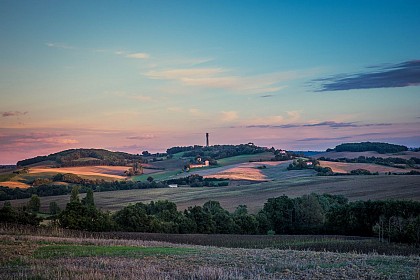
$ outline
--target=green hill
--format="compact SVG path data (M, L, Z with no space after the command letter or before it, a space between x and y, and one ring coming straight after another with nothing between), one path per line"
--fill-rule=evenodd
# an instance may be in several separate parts
M138 162L144 162L142 156L121 152L114 152L103 149L70 149L60 152L51 154L47 156L39 156L32 158L27 159L17 162L17 166L21 166L22 167L30 165L39 163L45 161L50 161L61 167L80 166L103 165L124 166L131 163Z

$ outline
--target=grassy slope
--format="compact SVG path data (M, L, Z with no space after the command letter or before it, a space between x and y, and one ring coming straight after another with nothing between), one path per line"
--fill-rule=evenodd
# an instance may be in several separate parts
M161 168L166 170L157 172L153 174L145 174L131 177L133 181L145 181L150 175L157 181L167 180L172 178L179 177L184 177L189 175L198 173L199 175L202 170L216 169L218 167L201 168L197 168L192 170L188 173L181 172L184 165L188 163L189 160L181 159L183 153L178 153L174 155L173 159L155 162L151 162L150 165L155 168ZM218 166L221 167L242 163L246 163L250 161L264 160L268 160L274 157L272 153L260 153L262 154L247 155L243 155L226 158L218 160Z
M300 250L274 249L270 245L268 249L227 248L173 244L165 242L138 240L135 235L121 238L118 233L104 237L67 237L62 233L58 238L32 232L28 235L24 233L17 234L10 230L2 231L0 238L2 253L0 257L0 279L26 278L31 279L115 279L275 279L414 279L420 258L416 256L401 256L352 253L338 253L321 250L313 251L305 243L317 244L321 247L330 244L337 248L342 248L350 244L374 243L374 241L361 239L356 243L350 238L320 237L277 237L261 236L256 239L251 236L243 236L239 238L257 244L274 239L283 244L303 244ZM226 239L222 236L193 235L184 237L199 240L202 236L206 239ZM375 243L382 248L384 244Z
M258 161L260 160L265 161L269 160L273 158L273 153L269 152L265 152L265 153L254 154L250 155L242 155L226 158L221 159L217 160L218 165L223 166L232 165L230 164L235 164L252 161Z

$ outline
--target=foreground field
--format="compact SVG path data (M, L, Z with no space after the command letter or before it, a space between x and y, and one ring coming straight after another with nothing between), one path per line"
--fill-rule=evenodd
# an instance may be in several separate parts
M361 176L336 176L326 177L318 176L300 177L302 171L294 170L289 174L296 176L282 180L246 185L211 188L207 187L201 188L192 188L188 187L115 191L95 193L95 203L100 209L113 211L118 210L131 203L165 200L175 202L180 210L196 205L202 205L209 200L216 200L220 202L222 207L230 211L235 210L238 205L245 204L251 212L255 212L262 208L268 198L277 197L284 194L291 197L301 196L305 194L316 193L322 194L327 193L347 196L350 200L409 199L420 201L420 176L414 175L383 175ZM61 196L41 197L41 211L48 212L49 203L55 201L63 209L69 200L69 195ZM23 199L11 201L13 206L26 204L28 200Z
M262 249L231 248L184 245L159 241L147 241L137 238L114 236L105 233L103 237L98 234L65 234L65 232L57 232L54 237L49 234L2 229L0 236L2 251L0 258L0 279L157 279L415 279L420 259L418 255L405 256L366 254L351 252L343 253L311 251L302 247L303 251L287 249L283 250L270 248ZM294 238L288 237L283 242L295 243ZM323 243L336 240L334 238L324 238ZM341 238L342 243L354 240ZM240 236L245 240L250 236Z

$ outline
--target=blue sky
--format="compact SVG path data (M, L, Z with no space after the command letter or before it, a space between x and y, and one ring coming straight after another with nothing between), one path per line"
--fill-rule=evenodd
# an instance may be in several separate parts
M11 163L26 157L79 147L98 147L138 153L143 150L158 151L177 145L204 144L204 132L210 132L212 144L255 142L260 145L291 149L326 149L342 142L361 141L384 141L420 147L420 61L420 1L0 1L0 93L3 101L0 105L0 163Z

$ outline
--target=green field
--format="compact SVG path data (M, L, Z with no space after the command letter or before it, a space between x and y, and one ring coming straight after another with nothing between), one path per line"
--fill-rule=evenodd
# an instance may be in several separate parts
M143 257L149 255L156 255L160 256L177 254L190 253L195 250L184 248L162 247L148 247L126 246L114 246L82 245L56 244L48 244L47 242L46 246L42 246L37 248L34 253L35 258L45 259L63 257L91 257L95 256L98 257L102 256L123 257Z
M160 181L167 180L179 174L183 174L182 170L176 170L174 171L166 171L158 172L150 174L145 174L134 176L131 179L131 180L136 181L146 181L148 177L152 177L155 181ZM187 176L188 176L188 174L184 175Z
M231 157L220 159L217 160L218 165L221 166L226 166L228 165L240 163L252 161L258 161L260 160L264 161L268 161L274 157L273 153L267 152L266 153L262 153L247 155L242 155Z

